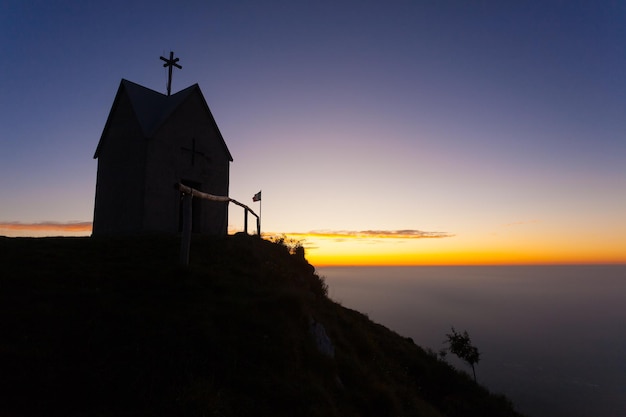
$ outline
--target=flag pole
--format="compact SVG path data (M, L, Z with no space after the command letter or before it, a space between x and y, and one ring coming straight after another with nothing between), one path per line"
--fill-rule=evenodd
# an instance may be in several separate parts
M259 192L255 194L252 199L254 203L258 201L260 205L259 208L259 213L257 219L257 233L260 238L261 236L261 221L262 201L262 191L259 191Z

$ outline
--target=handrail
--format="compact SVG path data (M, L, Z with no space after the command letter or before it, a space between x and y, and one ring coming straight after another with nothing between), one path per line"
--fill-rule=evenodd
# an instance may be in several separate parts
M202 192L193 188L177 182L174 187L183 194L182 221L183 229L181 239L181 246L180 261L182 265L187 266L189 262L189 253L191 237L192 223L192 209L191 198L195 197L211 201L233 203L244 208L244 230L247 234L248 224L248 212L257 218L257 235L261 236L260 223L260 217L251 209L246 205L226 196L218 196Z
M231 202L245 209L251 214L257 218L260 218L253 210L246 205L236 200L229 197L223 196L218 196L202 192L195 189L191 187L184 185L178 182L174 187L184 194L188 194L192 196L213 201L227 202Z

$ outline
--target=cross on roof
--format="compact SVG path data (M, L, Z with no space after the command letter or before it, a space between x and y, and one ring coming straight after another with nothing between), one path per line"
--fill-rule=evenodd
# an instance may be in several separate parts
M182 66L178 64L179 58L174 58L174 52L170 50L170 54L169 59L167 59L162 56L161 55L160 59L166 62L163 65L163 67L169 67L168 70L168 78L167 91L167 95L170 96L171 90L172 71L172 67L176 67L182 70Z

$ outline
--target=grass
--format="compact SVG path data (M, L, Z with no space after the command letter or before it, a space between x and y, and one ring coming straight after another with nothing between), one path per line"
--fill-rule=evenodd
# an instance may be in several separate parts
M366 316L327 299L327 286L300 252L285 245L242 235L223 238L193 237L190 268L178 267L178 238L158 236L129 238L0 238L0 261L4 267L0 281L0 409L2 416L152 416L460 416L517 416L507 399L492 394L411 341L369 320ZM311 318L322 323L334 345L336 355L332 358L318 352L308 330Z

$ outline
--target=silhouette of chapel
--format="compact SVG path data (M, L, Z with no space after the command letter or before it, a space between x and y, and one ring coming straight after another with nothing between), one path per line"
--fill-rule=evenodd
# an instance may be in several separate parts
M181 229L181 203L180 192L173 187L179 182L213 195L228 196L229 188L229 166L233 159L199 87L195 84L172 95L166 95L126 80L122 79L96 150L94 156L98 161L93 228L93 235L124 235L154 233L178 233ZM228 216L228 204L198 199L193 199L193 231L200 234L223 235L227 234Z

